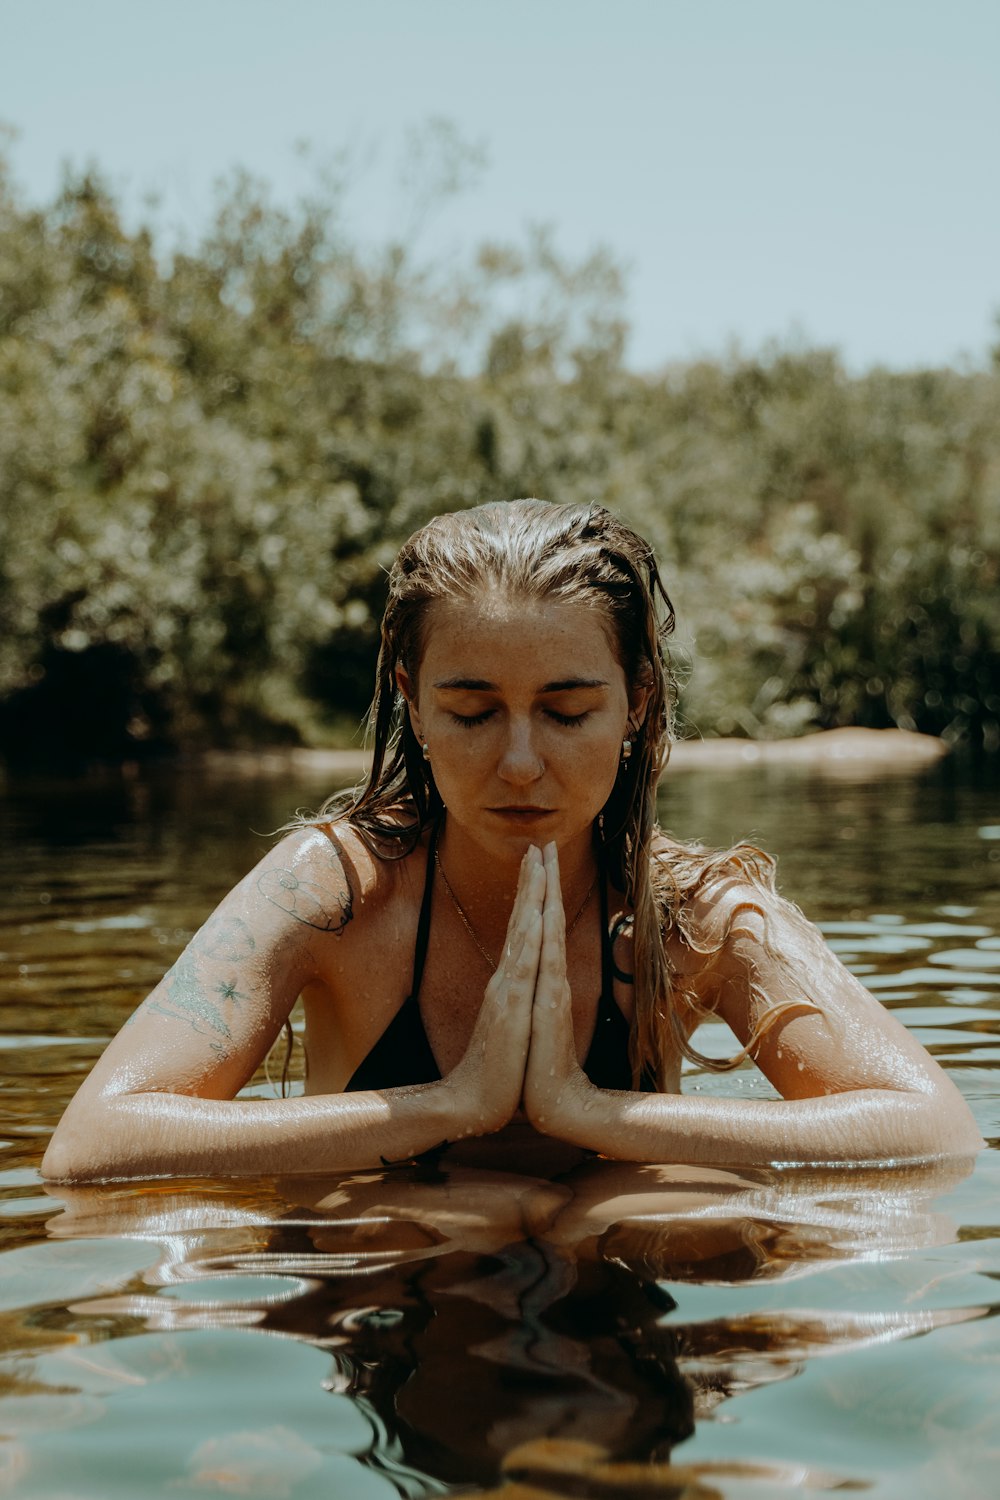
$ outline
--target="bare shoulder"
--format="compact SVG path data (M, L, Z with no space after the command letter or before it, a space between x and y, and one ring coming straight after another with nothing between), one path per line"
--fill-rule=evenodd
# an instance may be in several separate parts
M673 929L680 944L701 961L695 966L711 968L740 952L745 959L755 948L773 945L780 933L784 942L794 930L801 936L816 932L795 905L781 897L774 885L774 860L751 845L739 845L727 850L710 850L682 844L661 833L651 854L659 868L656 883L665 893L673 914Z
M372 916L392 897L398 882L399 859L382 857L347 819L333 821L305 825L288 833L264 858L251 875L260 896L304 926L320 933L343 934L363 909Z

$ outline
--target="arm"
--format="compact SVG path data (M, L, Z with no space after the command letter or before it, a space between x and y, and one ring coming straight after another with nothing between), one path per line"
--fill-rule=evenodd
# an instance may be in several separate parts
M593 1087L578 1065L573 1051L557 868L548 859L544 936L526 1085L526 1110L538 1129L611 1157L635 1161L757 1165L773 1161L836 1162L932 1158L973 1153L983 1144L958 1089L903 1026L837 961L816 930L784 902L732 884L720 890L696 916L706 935L706 948L721 940L702 979L705 996L745 1046L767 1006L787 996L796 975L803 1005L786 1009L752 1049L756 1063L783 1097L779 1100L704 1098L605 1091Z
M341 861L322 832L309 829L285 839L227 897L105 1052L63 1116L42 1162L43 1176L61 1181L179 1174L216 1175L323 1171L369 1167L410 1158L448 1139L499 1127L515 1112L520 1096L541 935L537 913L544 878L538 858L527 865L503 961L492 982L466 1057L442 1082L396 1089L269 1100L242 1100L234 1098L265 1057L302 988L323 971L324 947L339 942L352 917L351 891Z

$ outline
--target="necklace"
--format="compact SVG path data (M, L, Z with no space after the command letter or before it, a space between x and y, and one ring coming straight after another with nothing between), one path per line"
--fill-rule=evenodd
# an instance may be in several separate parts
M491 956L480 939L467 913L452 887L443 868L436 846L434 852L435 866L463 925L486 964L490 973L494 973L499 965ZM567 927L565 936L567 940L579 922L591 900L597 884L597 873L594 878L575 915Z

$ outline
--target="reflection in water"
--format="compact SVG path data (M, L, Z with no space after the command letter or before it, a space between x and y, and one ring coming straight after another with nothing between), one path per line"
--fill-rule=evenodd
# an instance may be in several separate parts
M795 1375L811 1357L896 1340L986 1315L987 1306L853 1314L784 1307L778 1316L755 1313L684 1317L684 1283L728 1285L805 1276L833 1262L894 1257L954 1240L955 1229L931 1204L968 1170L954 1164L910 1170L729 1172L592 1162L554 1181L460 1167L415 1168L330 1181L282 1181L222 1190L204 1184L52 1189L65 1206L47 1225L52 1239L150 1240L163 1249L157 1265L117 1294L82 1298L65 1310L66 1327L118 1339L152 1331L242 1327L315 1345L331 1355L325 1389L350 1397L371 1422L367 1462L404 1494L425 1494L427 1476L446 1485L530 1484L536 1494L634 1493L734 1474L741 1466L673 1466L673 1449L730 1396ZM838 1484L846 1477L811 1475L811 1484Z

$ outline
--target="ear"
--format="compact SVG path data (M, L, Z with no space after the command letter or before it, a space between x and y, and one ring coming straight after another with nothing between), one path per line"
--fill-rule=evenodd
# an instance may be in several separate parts
M643 726L646 717L653 688L652 682L646 678L641 678L629 691L629 711L628 722L630 728L634 734Z
M415 685L405 667L398 663L395 669L396 684L407 705L412 730L418 742L422 741L422 734L419 724L419 716L416 704L416 696Z

